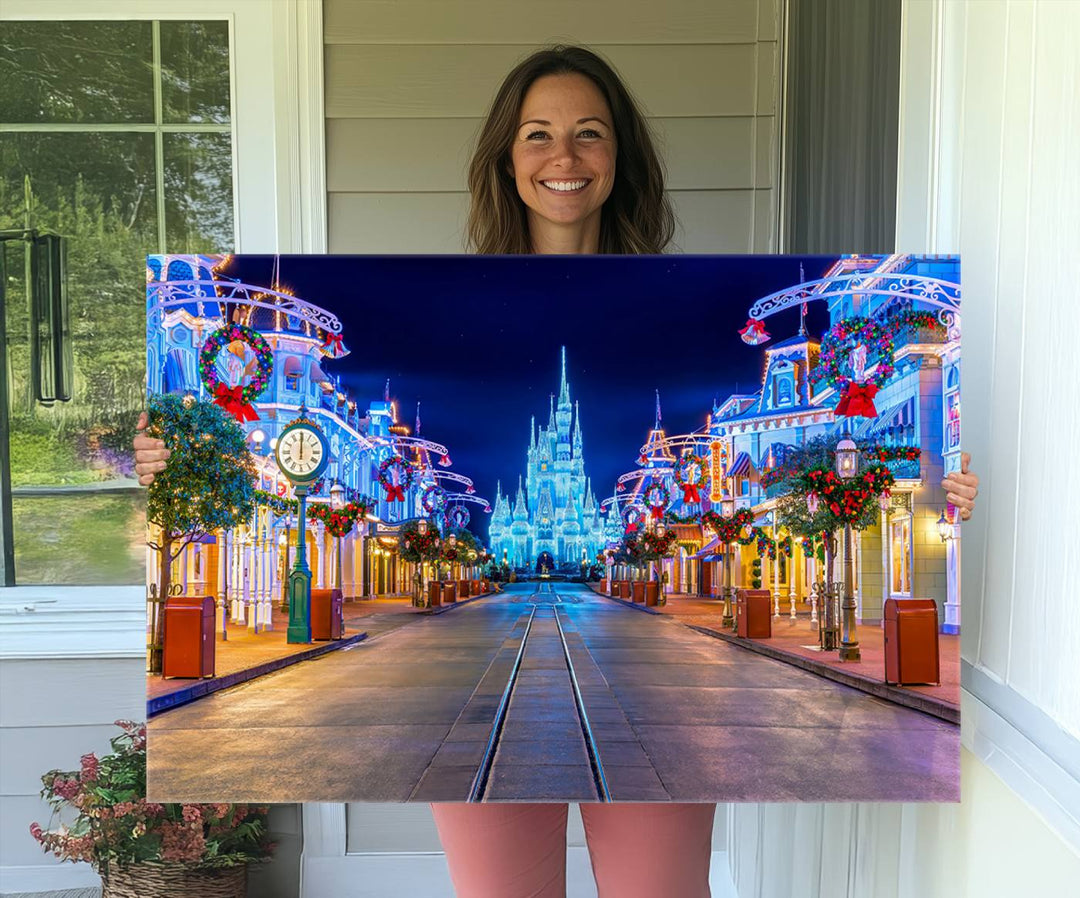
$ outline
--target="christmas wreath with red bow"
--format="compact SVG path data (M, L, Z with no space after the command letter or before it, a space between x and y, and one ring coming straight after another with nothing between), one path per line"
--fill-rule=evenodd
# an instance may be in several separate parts
M200 378L213 400L241 422L258 420L258 416L251 404L267 387L273 368L273 353L267 340L255 330L244 325L231 323L213 332L204 343L200 352L199 362ZM241 351L245 345L253 351L256 369L247 384L228 387L221 381L217 371L216 360L222 348L227 347L234 352Z
M674 477L676 484L683 489L683 496L682 500L684 504L701 502L700 491L708 481L708 474L705 463L701 456L689 452L677 462L674 469Z
M460 530L466 528L471 518L469 510L463 505L456 504L448 509L446 513L447 520L452 530Z
M421 497L421 506L425 513L430 516L439 514L445 510L447 503L447 499L445 490L437 485L431 485L425 489Z
M653 481L645 490L643 494L643 500L646 506L650 510L652 518L657 519L662 517L665 509L670 501L670 492L666 486L660 481Z
M386 493L387 502L400 501L405 502L405 493L413 484L415 472L412 466L402 457L398 455L388 456L380 465L377 478Z
M868 317L856 316L838 321L823 339L817 364L824 374L827 383L841 390L840 400L835 410L837 416L877 417L877 412L872 399L894 372L893 359L894 348L893 335L895 328L892 323L886 325ZM866 350L865 369L877 365L874 377L858 382L843 370L846 366L854 373L850 357L860 345Z

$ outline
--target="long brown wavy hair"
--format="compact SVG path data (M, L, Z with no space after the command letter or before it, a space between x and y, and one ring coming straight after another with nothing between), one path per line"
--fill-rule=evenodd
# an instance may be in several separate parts
M578 46L557 46L537 51L516 66L500 86L483 125L467 176L471 199L467 229L468 247L479 254L530 254L532 250L525 208L509 170L511 149L523 100L530 86L540 77L556 74L581 74L593 81L604 96L612 113L617 147L613 188L601 211L599 252L605 254L661 254L673 237L675 219L664 189L664 172L643 113L612 67L592 51Z

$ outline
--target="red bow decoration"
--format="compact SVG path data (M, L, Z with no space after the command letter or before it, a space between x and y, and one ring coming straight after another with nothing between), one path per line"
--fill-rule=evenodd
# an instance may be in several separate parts
M644 453L639 456L639 464L644 465L648 463L648 459Z
M660 504L650 506L651 512L651 516L653 519L657 519L661 518L664 512L664 506Z
M625 485L621 483L619 483L616 488L618 492L626 491L625 490Z
M700 502L700 494L697 485L693 483L687 483L682 485L683 491L683 503L686 504Z
M878 387L873 384L849 383L844 389L834 413L837 416L858 416L872 418L877 417L877 411L873 402L874 397L878 391Z
M448 455L443 455L438 462L440 466L447 467L451 466L452 463Z
M253 407L242 399L243 386L227 387L222 383L218 383L215 392L214 402L223 408L241 422L258 420L258 416Z
M335 355L344 352L344 348L341 334L335 334L328 332L322 344L322 349L328 349Z
M772 338L765 329L763 322L757 319L749 318L745 327L740 330L739 332L744 342L750 345L758 345Z
M392 483L386 486L387 502L400 501L404 502L405 498L403 486L400 484L394 484Z
M467 495L468 494L473 494L475 493L475 489L471 484L466 490Z

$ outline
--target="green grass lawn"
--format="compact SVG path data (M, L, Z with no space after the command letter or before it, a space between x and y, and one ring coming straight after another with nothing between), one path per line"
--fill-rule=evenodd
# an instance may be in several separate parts
M145 490L134 490L129 494L84 494L43 498L13 498L16 576L18 584L114 585L143 583L145 579Z

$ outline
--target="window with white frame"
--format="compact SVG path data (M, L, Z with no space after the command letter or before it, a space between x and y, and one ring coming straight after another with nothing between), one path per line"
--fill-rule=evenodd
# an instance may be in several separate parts
M5 21L0 41L0 228L12 238L4 242L3 336L6 340L12 512L16 578L19 584L118 584L143 582L143 498L134 479L130 447L136 418L144 403L145 366L144 257L149 252L216 252L235 248L232 88L229 21L221 20ZM44 404L36 400L30 380L31 347L24 242L13 235L26 230L50 232L67 238L67 273L73 389L70 401Z
M910 515L903 515L893 519L890 524L891 594L898 596L910 596L912 577L911 557L912 543L912 519Z

